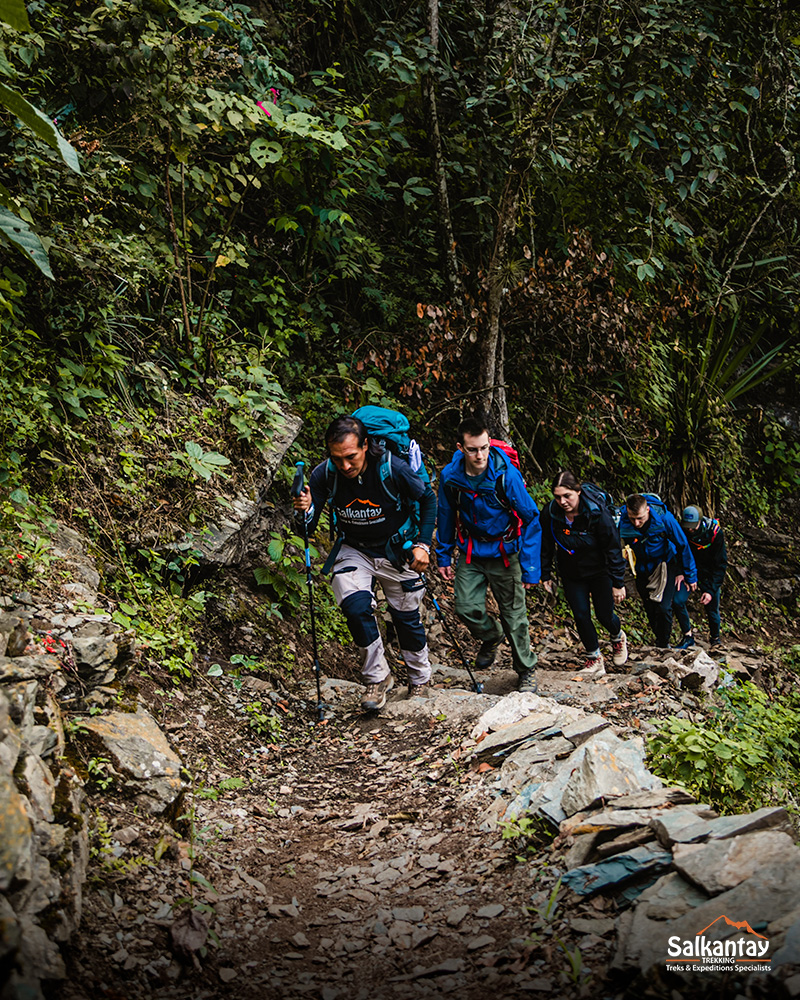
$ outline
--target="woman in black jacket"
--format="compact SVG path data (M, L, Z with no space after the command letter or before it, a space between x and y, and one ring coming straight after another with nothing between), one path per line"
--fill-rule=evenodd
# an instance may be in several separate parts
M542 527L541 580L548 593L556 592L552 572L555 554L562 585L586 653L583 672L592 677L601 677L605 672L604 661L592 615L591 604L599 621L608 632L611 640L614 665L620 666L626 662L628 654L626 637L614 607L626 597L624 583L625 565L618 532L602 492L591 484L581 484L570 470L558 472L552 484L554 499L541 510L540 519Z

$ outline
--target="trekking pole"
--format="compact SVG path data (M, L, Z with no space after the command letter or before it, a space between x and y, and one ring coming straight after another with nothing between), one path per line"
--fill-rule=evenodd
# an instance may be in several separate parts
M483 693L484 685L476 679L470 665L469 661L465 655L454 633L450 627L444 615L444 613L435 595L429 587L425 573L420 573L419 577L431 599L440 620L458 653L467 672L473 684L473 690L477 693ZM406 542L403 547L410 555L410 550L414 545L410 542Z
M322 701L320 682L321 668L318 656L318 650L315 617L315 610L313 594L313 584L311 569L308 527L303 510L303 536L305 551L306 582L308 591L313 655L313 662L316 681L317 701L316 713L318 721L323 721L325 707ZM291 490L291 495L296 498L300 496L305 486L304 467L305 462L299 461L296 465L296 471Z
M473 685L473 690L477 693L483 693L484 687L483 683L477 680L471 668L470 663L461 648L454 634L447 621L435 595L429 588L425 574L421 573L420 578L428 593L438 614L439 619L444 626L460 657L464 666L468 673Z

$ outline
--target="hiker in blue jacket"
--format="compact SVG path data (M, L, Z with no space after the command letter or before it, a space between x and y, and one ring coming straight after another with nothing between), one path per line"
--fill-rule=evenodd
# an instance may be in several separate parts
M720 592L726 573L728 562L725 536L718 520L704 516L698 506L690 505L683 510L681 524L691 547L697 567L700 602L704 606L709 628L710 646L715 647L721 644ZM684 636L676 648L685 649L695 645L693 629L687 607L689 591L682 587L676 594L674 603L675 613Z
M505 450L491 444L484 420L473 416L461 422L456 454L441 474L438 498L437 557L439 573L447 581L455 580L455 610L481 645L474 665L479 669L489 668L504 637L510 642L513 666L519 676L518 691L536 691L535 669L538 657L531 647L524 589L539 583L541 532L537 507L528 494L521 473ZM489 586L499 607L500 623L488 613L485 602ZM455 571L453 567L453 552L457 547L459 554Z
M605 674L604 659L600 649L597 630L592 619L592 603L596 616L610 637L614 664L621 667L628 658L627 638L614 607L625 599L625 562L622 555L619 534L609 506L611 498L592 483L581 484L570 470L561 470L553 480L552 489L554 499L543 507L540 517L542 528L542 584L549 593L556 593L552 575L555 560L566 599L571 609L586 655L581 676L599 678Z
M370 440L364 423L353 416L335 418L325 433L330 458L315 467L303 492L293 501L297 517L305 516L309 532L313 531L329 499L340 536L334 551L332 587L336 602L343 612L352 636L360 651L365 688L361 704L364 711L375 711L385 706L387 695L394 683L375 616L374 580L380 583L386 598L409 677L409 696L427 696L431 674L426 636L419 609L425 588L419 574L427 570L437 502L433 490L405 462ZM392 496L388 491L387 480L391 480ZM333 493L329 478L335 478Z
M688 541L678 522L660 501L652 506L647 497L640 494L632 494L627 497L625 507L621 509L619 530L623 542L630 545L635 557L635 580L658 648L669 648L673 614L673 604L677 587L686 586L693 592L697 587L697 573L695 561Z

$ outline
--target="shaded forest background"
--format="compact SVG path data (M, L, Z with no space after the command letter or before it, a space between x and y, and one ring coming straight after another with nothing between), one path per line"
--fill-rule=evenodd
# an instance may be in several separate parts
M194 557L191 541L225 491L226 476L257 483L260 454L289 406L306 420L292 460L319 456L321 431L333 415L370 401L403 408L436 463L448 456L462 406L486 406L497 431L519 446L532 493L542 500L552 473L566 464L622 494L643 487L720 512L728 507L762 523L789 515L800 478L800 412L797 408L799 18L789 5L761 2L505 2L498 0L382 4L371 0L305 0L243 4L207 0L4 0L0 4L0 232L0 481L6 575L45 556L47 532L57 516L79 524L106 550L121 593L146 605L153 579L181 590ZM269 553L273 583L288 566L279 532Z

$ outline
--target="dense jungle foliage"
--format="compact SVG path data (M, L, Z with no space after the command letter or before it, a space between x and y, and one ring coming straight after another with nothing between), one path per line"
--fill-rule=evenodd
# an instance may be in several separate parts
M566 463L622 492L641 486L717 507L736 494L748 515L764 519L800 481L800 444L791 427L792 367L797 361L800 20L790 5L742 0L464 2L385 5L371 0L307 0L240 3L208 0L0 0L1 221L0 462L5 524L34 546L49 513L83 519L120 559L125 524L165 508L164 532L204 521L202 504L183 486L223 481L231 461L244 468L290 404L307 420L301 448L317 455L320 431L334 413L367 401L404 407L430 449L450 438L463 404L487 405L500 432L514 436L534 485Z

